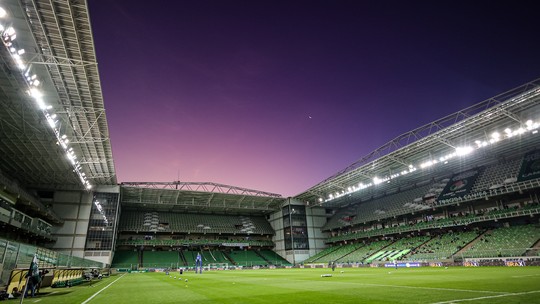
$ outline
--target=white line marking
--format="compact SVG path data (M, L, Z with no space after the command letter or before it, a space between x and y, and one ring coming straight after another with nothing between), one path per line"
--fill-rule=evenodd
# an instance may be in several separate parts
M87 303L104 290L111 286L113 284L124 276L126 274L124 274L118 278L100 290L98 291L82 303L82 304L86 304Z
M41 301L43 299L38 299L33 302L34 303Z
M440 290L445 291L457 291L466 292L481 293L502 294L510 294L507 292L487 291L483 290L472 290L464 289L444 288L432 287L412 286L396 285L380 284L360 283L360 285L374 286L387 287L403 288L416 289Z
M456 300L447 301L432 303L435 304L445 304L462 302L469 301L473 301L486 299L504 297L515 296L529 294L536 293L540 293L540 290L535 290L537 291L532 291L516 293L510 293L498 295L488 296L473 298L460 299Z
M540 276L540 274L533 274L532 275L528 275L514 276L511 277L515 278L527 277L536 276Z

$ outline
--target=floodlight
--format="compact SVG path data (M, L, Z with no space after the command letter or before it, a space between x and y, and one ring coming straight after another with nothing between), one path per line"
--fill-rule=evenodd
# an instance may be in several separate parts
M0 18L5 18L3 17L7 16L7 13L5 9L1 7L0 8Z
M47 106L45 104L42 98L35 98L35 100L39 108L42 110L46 109Z
M15 35L15 31L13 27L10 27L6 29L4 33L6 35L11 37L11 36Z
M472 147L468 146L463 146L465 147L456 147L456 148L455 152L457 156L464 156L469 154L472 153L474 149Z
M37 99L37 98L41 98L43 95L41 91L36 88L32 88L29 90L29 94L33 97Z
M13 54L12 56L16 64L19 69L24 70L26 69L26 66L25 66L23 61L20 55L16 54Z
M54 129L55 127L56 122L51 118L49 117L48 116L47 120L49 124L50 127Z

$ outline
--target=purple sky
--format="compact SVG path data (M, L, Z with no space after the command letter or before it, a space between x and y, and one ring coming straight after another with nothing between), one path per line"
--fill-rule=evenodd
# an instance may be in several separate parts
M118 181L174 181L210 181L293 196L302 192L345 167L398 135L539 77L540 69L537 8L526 6L524 1L519 7L501 5L496 2L467 1L468 5L445 1L403 1L366 4L361 1L111 1L89 0L90 14Z

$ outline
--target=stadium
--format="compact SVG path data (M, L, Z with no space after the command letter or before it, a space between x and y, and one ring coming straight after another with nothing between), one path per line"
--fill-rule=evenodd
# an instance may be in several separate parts
M0 90L0 284L3 298L26 290L34 263L40 269L40 288L37 299L42 303L172 302L219 303L358 303L360 297L368 303L454 303L468 301L479 303L538 303L540 276L540 80L534 80L405 133L393 139L332 176L293 197L214 182L117 182L88 9L86 1L27 1L9 0L0 2L0 30L2 34ZM197 258L203 262L197 275Z

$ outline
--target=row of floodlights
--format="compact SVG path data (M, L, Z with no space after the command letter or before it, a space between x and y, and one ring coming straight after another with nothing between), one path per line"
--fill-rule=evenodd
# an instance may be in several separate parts
M57 140L57 144L61 146L65 153L67 158L73 166L75 172L86 189L91 189L92 186L85 174L82 170L80 162L77 160L77 156L73 150L73 148L69 146L69 141L66 134L61 134L58 124L57 115L52 112L52 106L46 104L43 93L39 89L41 82L36 75L30 73L30 67L26 65L22 57L26 50L19 48L16 41L16 30L11 26L6 27L1 21L0 24L0 30L2 41L5 46L9 51L16 65L21 71L28 86L28 94L35 102L37 106L42 112L48 124L53 131ZM0 7L0 19L5 18L7 14L6 10Z
M463 157L473 153L475 151L497 143L503 140L517 136L521 136L528 133L533 134L537 134L540 127L539 121L527 120L524 125L521 125L515 129L507 128L501 133L496 131L491 134L487 140L478 140L474 141L474 145L469 145L457 147L451 153L425 161L416 166L412 164L402 171L383 177L374 177L371 182L365 184L361 182L357 185L348 187L345 191L339 192L329 194L327 198L318 198L319 203L326 202L365 189L374 185L377 185L408 174L420 169L425 169L438 164L447 164L449 160L458 157Z
M98 200L95 200L94 203L96 207L102 216L106 225L108 225L108 220L106 216L105 212L101 204Z

